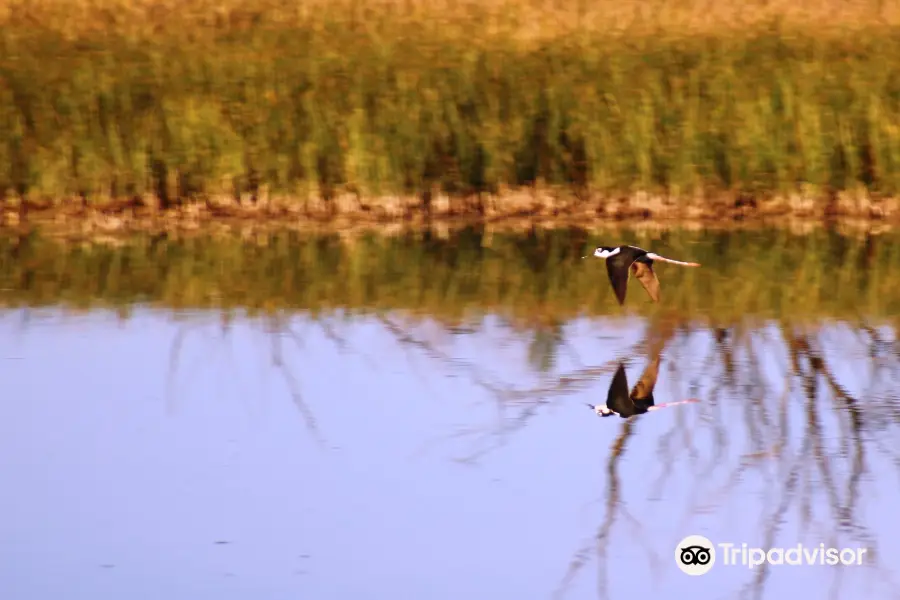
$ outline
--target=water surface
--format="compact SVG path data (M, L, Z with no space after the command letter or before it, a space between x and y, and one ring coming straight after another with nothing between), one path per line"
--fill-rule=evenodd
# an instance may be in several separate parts
M252 262L247 248L233 242L168 242L164 252L150 244L64 249L42 240L16 241L1 256L6 308L0 315L0 474L5 492L0 498L0 597L31 600L73 595L92 598L528 598L781 597L802 592L810 597L894 598L900 593L900 522L890 516L900 500L900 410L895 326L884 316L897 300L881 293L896 253L888 241L801 238L806 255L785 241L767 257L815 277L838 244L856 258L870 244L872 268L851 276L871 303L852 308L847 296L825 297L794 310L759 274L762 298L693 295L681 277L725 279L735 267L708 250L723 241L698 233L669 239L669 245L706 252L709 266L688 276L671 268L660 276L674 306L651 307L632 283L628 310L617 310L606 300L578 302L569 293L588 288L600 299L611 290L558 278L550 266L565 263L594 239L556 236L501 240L502 257L477 257L484 240L371 240L382 255L315 240L270 241ZM758 546L867 547L870 560L860 567L715 567L704 577L688 577L676 568L673 554L680 539L695 533L719 541ZM656 404L697 397L701 401L626 419L597 417L584 403L602 403L621 360L631 387L657 358Z

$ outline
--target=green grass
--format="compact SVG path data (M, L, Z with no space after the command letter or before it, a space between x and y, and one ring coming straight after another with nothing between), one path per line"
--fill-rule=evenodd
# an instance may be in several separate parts
M497 313L524 323L556 323L582 315L660 314L670 311L690 319L732 324L747 318L775 318L810 324L824 319L895 318L900 312L900 248L896 234L860 239L845 238L823 230L801 237L782 231L716 233L671 232L652 242L627 232L595 237L579 230L538 231L531 235L494 233L488 245L479 229L467 229L444 240L420 234L391 237L371 235L348 245L335 236L307 236L284 232L245 242L238 237L199 236L182 239L134 237L120 247L101 245L66 245L35 234L21 239L0 238L0 304L7 306L133 307L137 303L169 309L245 309L254 313L293 311L366 313L398 310L456 323L474 314ZM703 267L691 269L661 264L656 269L662 284L662 303L654 306L636 281L630 282L625 310L616 303L601 260L580 260L590 248L609 241L638 243L675 258L700 261Z
M853 26L773 17L741 27L679 27L678 18L612 31L586 7L554 22L538 11L530 21L527 6L498 17L487 9L429 11L418 2L379 11L364 1L337 3L306 12L287 0L239 4L221 12L196 0L174 5L106 0L83 13L54 9L51 1L0 20L0 191L31 198L97 198L155 194L165 200L253 192L264 186L270 192L300 197L332 195L344 191L373 195L443 190L462 194L539 182L607 193L725 191L764 194L806 189L821 193L860 187L884 196L900 192L900 24L876 18Z

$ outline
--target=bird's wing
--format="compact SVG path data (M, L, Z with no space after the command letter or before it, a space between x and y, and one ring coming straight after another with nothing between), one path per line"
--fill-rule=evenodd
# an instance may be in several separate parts
M681 261L667 258L651 252L646 253L646 257L652 260L657 260L683 266L698 267L702 266L698 263Z
M610 281L619 304L623 305L625 300L629 275L629 267L633 262L633 258L628 258L617 255L606 260L606 267Z
M655 387L661 360L660 356L656 355L647 365L641 375L639 380L631 391L630 396L632 400L636 402L641 401L651 404L653 403L653 391Z
M610 384L608 392L606 405L609 409L621 414L628 412L627 408L630 403L628 384L624 363L620 363Z
M641 262L634 262L631 266L631 271L633 271L636 278L642 285L652 300L657 303L659 302L659 293L660 285L652 266Z

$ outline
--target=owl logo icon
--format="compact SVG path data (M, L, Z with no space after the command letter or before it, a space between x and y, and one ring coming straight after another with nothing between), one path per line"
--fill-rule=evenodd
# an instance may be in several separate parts
M675 551L675 561L680 570L686 574L693 576L703 575L709 572L714 565L716 556L714 544L706 537L699 535L691 535L678 542Z

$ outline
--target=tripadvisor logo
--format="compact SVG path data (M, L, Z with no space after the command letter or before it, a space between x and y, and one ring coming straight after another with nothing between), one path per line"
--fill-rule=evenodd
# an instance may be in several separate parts
M709 572L716 562L716 549L713 543L706 537L699 535L690 535L679 542L675 550L675 558L677 566L685 573L692 576L704 575Z
M787 548L775 547L766 550L744 544L724 543L714 544L706 537L699 535L689 535L677 544L675 550L675 561L680 570L689 575L695 576L707 574L717 562L717 545L720 562L726 566L744 566L750 569L766 564L794 566L807 565L835 566L839 564L844 566L861 565L868 548L842 548L826 547L824 543L817 546L807 547L801 544Z

